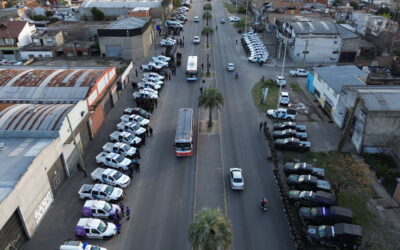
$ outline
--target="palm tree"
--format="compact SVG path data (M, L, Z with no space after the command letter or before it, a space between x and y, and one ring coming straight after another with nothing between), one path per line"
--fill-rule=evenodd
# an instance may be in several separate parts
M206 88L203 92L199 97L198 102L198 106L206 108L210 109L209 110L209 116L208 127L212 127L212 110L215 108L219 109L224 103L224 99L222 95L218 89L217 88L209 87L211 88Z
M209 44L209 35L212 35L213 33L213 29L210 27L204 27L202 31L202 35L206 35L207 39L206 47L207 46L208 48Z
M208 25L209 18L210 20L212 17L211 13L207 11L203 14L203 19L206 19L207 22L206 23L207 27Z
M203 7L203 10L207 11L211 11L212 9L212 7L210 3L205 3Z
M189 240L191 243L194 250L212 250L229 249L231 245L232 240L232 236L231 225L227 218L221 214L219 210L204 209L197 213L192 224L190 225L189 230Z

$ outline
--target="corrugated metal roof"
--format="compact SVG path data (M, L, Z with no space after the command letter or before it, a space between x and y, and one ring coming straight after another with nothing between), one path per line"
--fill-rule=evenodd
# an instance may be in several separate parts
M73 104L38 104L34 105L30 104L17 104L8 107L0 113L0 130L15 131L58 131L60 128L64 119L64 118L73 107Z
M360 78L366 77L367 75L354 65L338 66L333 65L326 67L314 67L314 71L321 77L323 81L337 93L341 91L342 86L347 85L366 85Z
M75 103L86 98L86 96L90 88L88 87L26 87L0 87L0 101L42 101L46 103L52 103L56 102L58 103L62 102L71 103Z
M373 86L369 85L364 87L360 86L361 87L354 87L359 94L363 101L364 106L370 111L395 111L400 112L400 86Z
M339 34L338 30L336 26L333 22L327 21L298 21L294 22L289 22L289 23L293 28L296 34Z
M109 26L108 25L107 29L132 29L141 28L146 24L147 20L131 17L126 19L125 19L114 22Z
M80 8L90 8L94 7L101 8L125 8L129 9L130 8L132 9L136 7L146 7L155 8L161 6L161 0L149 0L145 1L131 0L85 0L80 6Z

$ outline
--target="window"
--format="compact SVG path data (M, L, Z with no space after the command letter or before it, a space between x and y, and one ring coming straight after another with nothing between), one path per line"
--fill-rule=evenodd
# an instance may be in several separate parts
M333 51L332 54L338 54L340 52L338 51Z

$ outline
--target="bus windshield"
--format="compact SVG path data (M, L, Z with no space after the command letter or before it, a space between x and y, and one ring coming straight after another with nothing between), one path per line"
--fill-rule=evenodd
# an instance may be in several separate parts
M175 146L176 149L179 150L185 151L190 150L191 150L192 145L190 144L192 143L176 143Z
M197 79L198 72L197 65L197 56L189 56L188 59L186 74L186 77L187 81L196 81Z

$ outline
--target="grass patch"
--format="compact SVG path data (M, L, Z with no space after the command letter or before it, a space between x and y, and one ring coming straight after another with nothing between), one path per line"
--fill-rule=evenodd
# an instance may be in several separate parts
M252 94L253 100L257 107L260 111L265 112L268 110L266 109L272 109L276 108L279 96L279 88L277 87L272 79L269 79L263 82L259 82L254 86L252 90ZM261 103L262 93L263 88L268 88L268 94L265 105Z
M362 154L365 161L375 173L375 174L382 182L382 184L390 195L393 196L396 188L397 184L396 178L400 178L400 172L397 167L395 162L392 157L384 154Z
M362 226L365 229L373 227L375 223L375 218L374 214L369 211L367 207L367 197L360 196L351 194L347 195L343 193L339 193L337 199L338 197L337 202L339 206L350 208L353 212L353 224L357 224Z
M293 90L294 91L297 93L300 93L302 90L299 84L297 83L291 83L291 87Z
M203 71L205 72L201 72L201 78L210 78L215 76L213 75L215 75L213 71L210 71L208 74L207 71Z
M229 13L236 13L237 11L236 6L233 4L228 3L224 3L224 7L226 8Z

